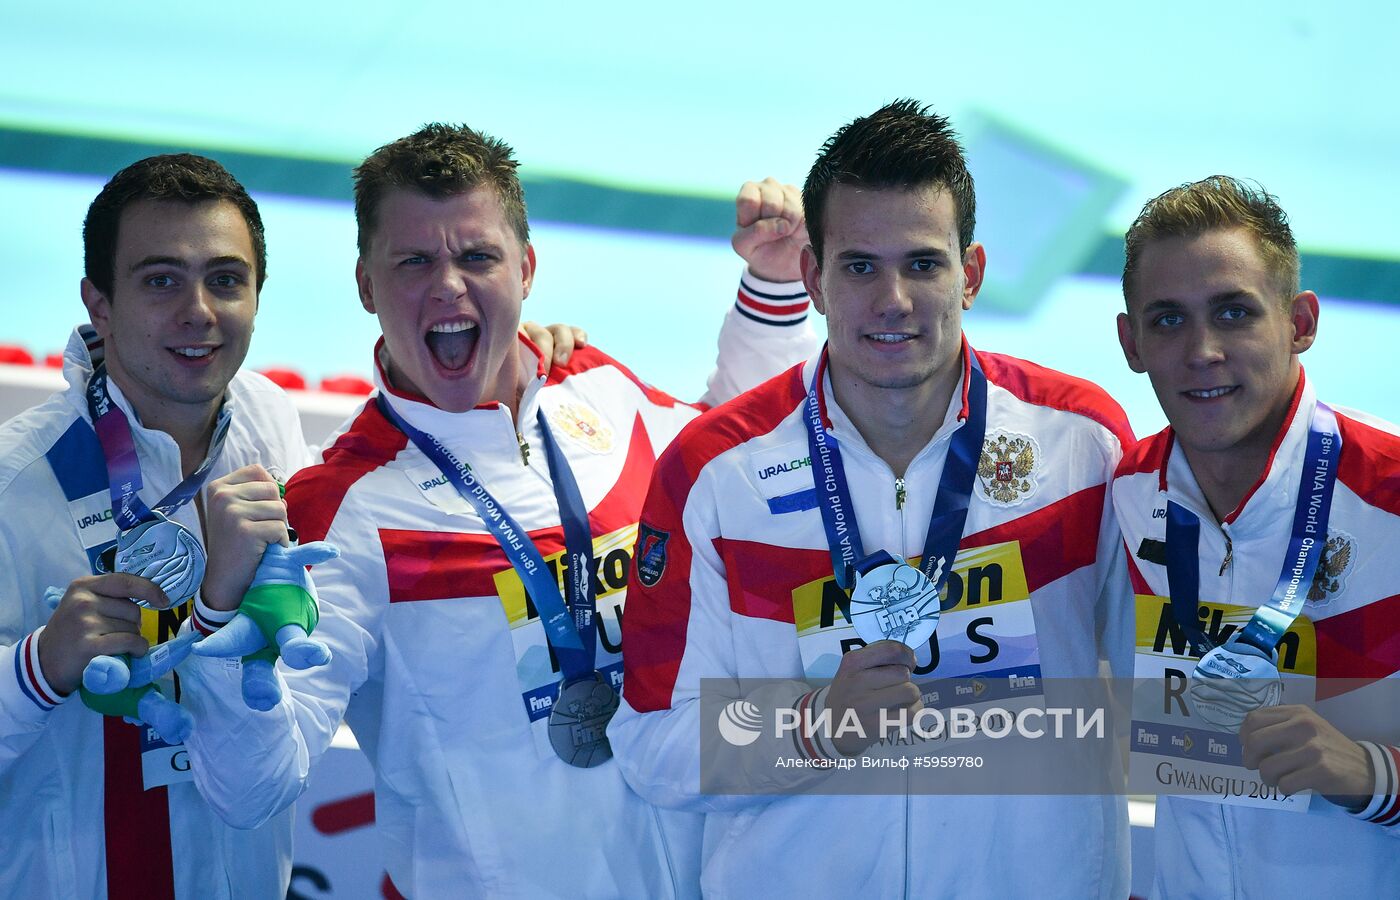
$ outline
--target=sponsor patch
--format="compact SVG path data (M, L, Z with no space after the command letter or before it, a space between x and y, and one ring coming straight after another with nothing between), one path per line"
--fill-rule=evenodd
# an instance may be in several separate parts
M748 464L749 476L760 497L770 501L814 490L815 485L809 447L805 441L796 441L752 451L749 455ZM774 512L790 510L773 508Z
M611 452L614 446L614 431L596 410L580 402L566 402L555 408L549 417L551 423L561 433L580 446L595 454L604 455Z
M639 528L637 550L635 557L639 581L646 587L654 587L664 575L667 558L667 546L670 536L668 532L640 523Z
M474 510L458 491L453 483L432 462L428 461L416 466L402 471L418 491L434 506L446 513L469 516L474 515Z
M986 436L977 471L978 482L984 498L995 505L1006 507L1018 505L1033 494L1037 487L1036 469L1039 447L1031 436L1000 432Z

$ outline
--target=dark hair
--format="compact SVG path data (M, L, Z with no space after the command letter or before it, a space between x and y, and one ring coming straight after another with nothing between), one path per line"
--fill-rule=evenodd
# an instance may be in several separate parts
M1145 246L1152 240L1165 237L1196 237L1210 230L1240 227L1245 229L1256 239L1262 259L1274 277L1286 304L1299 292L1299 254L1286 214L1278 203L1261 185L1221 174L1170 189L1147 203L1125 235L1125 264L1122 279L1125 301L1130 296L1132 276L1136 273Z
M932 113L912 99L899 99L840 128L823 146L803 186L803 201L810 239L819 262L823 253L825 207L830 189L834 184L857 185L872 188L912 189L936 185L950 190L958 217L960 250L965 251L972 241L975 223L975 196L973 180L967 168L962 147L946 118Z
M260 290L266 278L266 248L263 224L256 204L242 185L216 161L197 155L182 153L148 157L130 165L115 174L89 206L83 228L85 276L111 300L115 279L115 255L121 214L129 205L142 201L178 201L190 204L207 201L229 201L237 207L247 225L255 254L256 288Z
M396 187L411 187L437 199L466 193L482 184L490 184L501 201L506 217L522 244L528 243L529 233L524 196L517 172L518 164L510 147L502 141L463 125L430 123L413 134L377 148L354 172L355 211L358 230L358 247L362 256L368 251L370 239L377 224L378 209L386 191Z

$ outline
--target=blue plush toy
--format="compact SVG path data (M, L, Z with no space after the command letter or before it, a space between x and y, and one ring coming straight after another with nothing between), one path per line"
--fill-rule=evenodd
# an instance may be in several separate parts
M339 550L326 542L314 542L303 545L269 544L237 614L227 625L192 646L194 654L207 657L241 657L243 661L242 692L246 705L257 710L270 710L281 699L281 691L273 665L279 657L292 669L305 669L328 664L332 654L325 644L309 637L318 620L316 590L305 568L339 556Z
M187 633L151 648L145 656L136 659L127 655L94 657L84 669L80 693L86 706L104 715L120 716L133 724L148 724L169 744L183 743L193 728L192 718L172 700L164 696L155 682L171 671L188 656L198 637L196 633ZM45 602L51 610L56 609L64 594L62 588L50 587L45 592Z

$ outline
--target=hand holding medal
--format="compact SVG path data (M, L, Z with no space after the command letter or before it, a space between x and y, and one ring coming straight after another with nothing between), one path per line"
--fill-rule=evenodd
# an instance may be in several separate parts
M1191 674L1188 695L1192 708L1197 716L1210 725L1225 731L1238 732L1247 716L1256 709L1278 705L1282 695L1282 682L1276 663L1277 653L1267 654L1261 649L1241 640L1239 631L1229 641L1210 650L1199 662Z
M133 597L132 601L143 607L162 609L180 605L194 596L203 580L206 570L207 558L201 542L188 528L156 512L155 517L119 534L113 565L113 571L146 578L162 588L168 607L152 607L148 601Z
M914 653L909 647L896 641L883 640L845 654L827 691L825 704L835 722L845 722L848 710L854 711L862 727L860 734L841 733L833 742L838 752L848 756L856 756L880 739L881 712L903 709L916 711L922 708L922 693L912 680L911 674L916 664Z

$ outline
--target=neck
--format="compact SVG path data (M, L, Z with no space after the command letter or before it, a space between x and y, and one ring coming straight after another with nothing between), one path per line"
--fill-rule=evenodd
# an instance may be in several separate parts
M1216 520L1221 523L1234 512L1263 474L1268 461L1269 447L1259 448L1236 448L1230 453L1192 451L1183 447L1189 465Z
M896 477L903 477L914 457L930 442L942 423L961 374L962 358L960 353L952 358L953 366L948 372L940 372L912 387L890 388L872 385L845 370L834 361L828 365L834 398L875 454L890 466Z
M525 356L529 356L529 363L535 363L535 357L527 351L524 344L517 343L516 352L508 357L492 385L483 396L482 402L498 402L508 409L514 422L519 422L519 408L528 379L524 375Z
M1228 448L1216 449L1193 448L1182 441L1183 452L1211 510L1218 522L1224 522L1244 501L1250 491L1265 475L1275 443L1288 423L1288 418L1298 386L1295 372L1294 386L1256 429Z
M189 404L175 404L134 397L117 373L111 373L111 377L121 390L144 428L165 432L175 441L180 452L182 477L189 475L202 463L208 452L222 398L207 405Z

